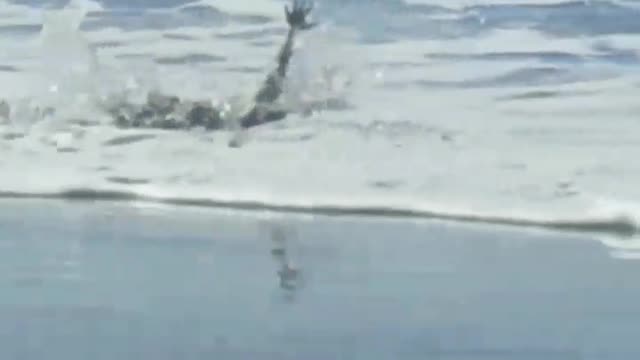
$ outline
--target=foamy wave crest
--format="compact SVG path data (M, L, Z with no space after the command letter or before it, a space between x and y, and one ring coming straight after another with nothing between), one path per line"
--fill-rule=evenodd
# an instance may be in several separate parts
M396 206L368 201L363 203L343 201L338 202L299 200L253 199L237 197L229 194L209 197L179 197L158 195L158 191L129 191L124 189L70 188L59 192L43 193L9 192L0 191L0 198L37 199L61 199L66 200L144 202L183 206L209 207L248 211L264 211L331 216L377 217L393 219L415 219L451 221L464 223L492 225L583 233L613 235L617 237L608 239L630 238L640 232L640 227L630 214L614 213L607 215L566 218L539 218L533 217L459 212L432 210L427 206ZM621 240L609 240L617 243Z
M534 0L519 5L509 1L349 1L324 0L315 10L322 25L302 36L294 56L284 98L294 111L282 122L249 130L246 146L231 149L228 144L233 131L119 129L90 104L103 101L143 102L151 89L193 100L238 99L236 108L243 109L272 66L286 29L280 4L258 0L250 8L228 0L204 0L181 7L176 3L157 12L141 8L132 13L118 12L102 0L105 9L79 1L62 12L50 14L35 42L23 41L24 37L0 37L4 51L0 56L0 78L6 85L1 98L10 98L0 114L0 187L3 197L138 201L317 214L432 219L632 237L637 231L638 209L612 202L594 203L586 193L640 203L639 177L638 146L637 102L640 80L637 71L638 13L623 1L582 2ZM35 9L13 4L9 16L0 18L7 30L35 35Z

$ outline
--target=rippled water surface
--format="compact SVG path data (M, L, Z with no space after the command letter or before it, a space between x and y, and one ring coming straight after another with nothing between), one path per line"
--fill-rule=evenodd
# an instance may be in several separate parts
M637 205L637 119L639 6L633 1L318 1L313 15L320 26L300 36L282 104L292 111L285 121L256 128L242 135L244 146L230 149L228 143L240 135L233 129L215 132L187 131L120 130L94 105L97 99L118 97L141 102L149 91L158 90L190 99L219 101L240 114L271 67L286 30L281 1L77 1L69 2L6 1L0 11L0 75L10 110L1 126L0 192L8 196L66 196L70 192L89 191L88 196L140 197L154 200L303 211L369 213L576 229L627 235L636 233ZM37 110L53 106L55 113Z
M95 104L116 99L141 103L151 90L221 104L233 118L241 115L274 62L287 30L281 0L208 0L0 1L0 117L1 273L8 290L0 301L0 357L10 359L97 359L253 358L251 354L276 359L422 359L426 358L476 359L636 359L637 287L634 282L639 252L640 154L639 95L640 2L630 0L590 1L520 0L317 0L313 15L319 26L299 36L281 105L291 112L285 120L240 132L233 125L220 131L121 129ZM194 220L175 209L157 216L139 215L136 208L189 205L234 211L251 210L255 216L322 219L300 227L300 251L307 289L291 296L288 282L281 279L290 262L271 247L268 232L241 216ZM549 236L467 230L423 219L570 232ZM59 206L52 198L121 201L123 207ZM365 223L333 223L323 216L367 216Z

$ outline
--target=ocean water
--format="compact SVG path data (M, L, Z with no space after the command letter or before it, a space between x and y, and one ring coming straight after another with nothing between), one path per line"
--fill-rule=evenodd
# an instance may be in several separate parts
M143 100L148 92L158 90L190 99L218 101L234 117L242 113L270 68L286 31L281 0L138 0L70 1L0 0L0 96L8 105L0 110L0 359L507 359L618 360L637 359L640 289L637 285L640 207L637 110L640 10L638 1L470 0L317 0L313 16L319 27L300 35L283 99L291 113L286 120L240 132L233 127L217 132L117 129L95 104L106 99ZM242 147L228 146L241 138Z
M50 200L5 200L0 203L0 358L9 360L162 359L324 360L328 359L405 360L635 360L640 354L638 339L640 288L637 281L640 262L612 257L608 248L581 235L536 234L487 226L465 226L440 222L384 221L313 216L301 217L263 213L140 204L71 202ZM297 276L285 276L285 269L295 269Z
M193 99L211 99L227 106L230 114L240 114L271 67L286 30L281 1L260 0L144 1L13 1L0 3L0 96L10 105L0 124L0 193L7 197L70 197L126 199L314 213L351 214L429 218L586 232L632 257L640 205L638 151L638 57L640 8L635 1L488 1L457 0L411 1L317 0L314 18L320 25L299 38L283 102L293 111L285 121L240 132L232 128L216 132L117 129L95 106L97 99L123 98L138 102L152 89ZM229 147L229 142L241 135L243 147Z

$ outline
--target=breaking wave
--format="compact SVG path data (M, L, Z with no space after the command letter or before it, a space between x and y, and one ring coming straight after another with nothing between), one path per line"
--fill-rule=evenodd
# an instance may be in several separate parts
M284 104L291 113L285 121L240 133L229 127L216 132L116 128L94 104L115 100L141 101L154 90L189 99L207 99L235 110L243 109L270 68L286 31L279 2L257 1L249 8L232 1L164 1L153 6L133 6L120 0L97 2L75 0L56 12L28 2L11 3L0 9L0 73L2 105L0 111L0 196L7 198L55 198L71 200L145 201L179 205L330 215L442 220L632 237L638 232L634 204L640 204L640 165L630 160L638 156L637 96L640 89L637 46L640 20L637 6L628 1L530 1L518 5L500 1L350 1L324 0L316 9L321 25L300 39L286 86ZM633 205L618 207L612 199L622 199ZM240 137L245 147L227 146ZM615 205L602 207L595 198Z
M34 193L0 192L0 198L11 199L56 199L74 201L94 201L145 202L181 206L221 208L245 211L263 211L330 216L376 217L410 219L437 220L515 227L598 234L632 237L640 230L636 222L630 216L618 215L569 219L538 219L521 217L497 216L470 213L437 211L422 207L400 207L370 204L354 204L350 206L341 204L300 202L245 200L226 197L212 198L156 196L139 192L120 190L105 190L76 188L54 193Z

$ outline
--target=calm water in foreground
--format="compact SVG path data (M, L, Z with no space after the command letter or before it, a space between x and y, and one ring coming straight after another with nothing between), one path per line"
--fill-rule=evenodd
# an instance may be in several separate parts
M367 220L236 214L197 209L146 208L127 205L32 201L24 202L3 201L0 208L0 359L411 359L638 359L640 351L637 335L640 322L640 286L637 280L640 262L612 258L604 246L585 237L553 234L529 234L501 229L463 227L454 224ZM286 267L298 269L297 277L286 279Z

